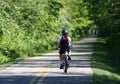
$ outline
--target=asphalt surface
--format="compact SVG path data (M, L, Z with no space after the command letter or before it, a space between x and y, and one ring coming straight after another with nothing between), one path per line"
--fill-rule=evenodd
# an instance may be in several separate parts
M92 52L93 43L95 42L96 38L90 37L88 38L86 38L73 44L73 48L71 53L71 57L72 59L70 62L69 60L70 66L68 70L68 73L65 74L63 70L59 69L60 63L58 53L58 51L52 52L53 53L48 53L43 56L39 56L30 58L29 59L20 61L16 64L10 66L5 69L0 71L0 84L92 84L92 71L90 63L90 60Z

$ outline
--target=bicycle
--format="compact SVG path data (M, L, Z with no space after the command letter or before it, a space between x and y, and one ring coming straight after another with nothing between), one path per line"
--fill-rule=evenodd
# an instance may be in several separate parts
M64 73L67 73L67 71L69 67L68 59L68 55L67 54L63 54L62 56L63 60L63 67Z

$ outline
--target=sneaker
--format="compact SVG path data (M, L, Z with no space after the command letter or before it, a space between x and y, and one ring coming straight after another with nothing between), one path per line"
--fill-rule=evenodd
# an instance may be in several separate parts
M60 69L63 69L63 64L61 64L60 67Z
M68 60L71 60L71 58L72 57L68 56Z

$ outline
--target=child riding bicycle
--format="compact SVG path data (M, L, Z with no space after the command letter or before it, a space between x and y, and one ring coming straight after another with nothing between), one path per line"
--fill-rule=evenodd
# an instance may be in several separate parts
M62 62L60 66L60 70L61 69L63 68L63 64L62 55L65 54L66 51L68 54L68 60L71 60L70 54L71 50L72 42L71 44L71 39L68 35L68 30L67 29L63 29L62 31L62 35L60 36L58 40L57 47L59 50L59 57Z

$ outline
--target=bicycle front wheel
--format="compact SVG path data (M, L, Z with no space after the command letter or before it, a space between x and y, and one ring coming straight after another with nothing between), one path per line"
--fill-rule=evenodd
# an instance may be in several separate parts
M68 62L65 58L64 63L64 73L67 73L68 67Z

